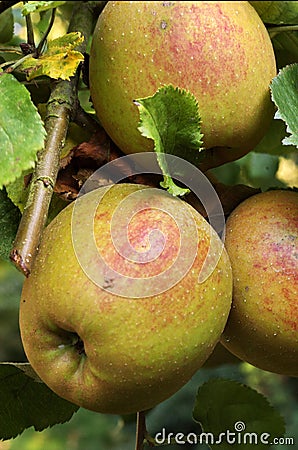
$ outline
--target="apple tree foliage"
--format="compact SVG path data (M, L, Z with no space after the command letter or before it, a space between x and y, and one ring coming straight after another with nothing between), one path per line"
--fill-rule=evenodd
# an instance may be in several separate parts
M61 162L71 158L76 147L85 143L97 130L86 79L87 57L94 24L106 2L13 2L0 2L0 258L8 261L26 203L30 206L30 218L26 218L24 229L33 226L34 235L66 205L71 186L68 180L63 180L64 191L55 184ZM265 2L251 2L266 25L271 36L279 71L270 86L272 99L276 106L276 113L268 132L255 149L240 160L229 163L229 170L222 166L213 169L213 173L221 182L217 189L227 215L244 197L260 190L278 187L289 187L286 183L275 179L279 158L290 159L297 165L298 131L298 2ZM153 139L158 162L164 177L161 186L174 195L186 195L186 190L176 185L168 174L163 154L168 153L187 159L196 166L200 163L203 150L203 136L200 131L200 114L196 100L192 94L170 84L162 88L151 97L134 100L140 116L139 131L145 136ZM31 426L40 431L50 426L70 420L78 407L58 397L35 374L28 363L1 362L0 367L0 439L6 440L15 437ZM240 419L245 423L248 431L261 432L265 430L273 436L283 436L286 432L284 422L278 411L258 392L233 380L212 379L199 387L193 409L193 420L200 423L203 432L217 434L224 430L229 429ZM38 204L36 193L28 188L30 180L41 180L43 189L54 188L54 194L43 194ZM296 177L289 185L293 188L297 188L297 166ZM145 435L147 444L155 445L151 437ZM210 448L228 448L223 443ZM18 29L27 30L20 37ZM74 126L80 128L79 132L73 133ZM58 29L54 38L49 33ZM57 20L64 25L57 29ZM13 262L19 263L17 256Z

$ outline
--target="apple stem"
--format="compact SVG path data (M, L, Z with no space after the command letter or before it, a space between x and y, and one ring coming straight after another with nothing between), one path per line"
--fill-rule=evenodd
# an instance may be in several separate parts
M147 433L146 426L146 420L145 411L139 411L141 412L137 412L136 425L136 441L135 450L142 450L144 449L145 437Z

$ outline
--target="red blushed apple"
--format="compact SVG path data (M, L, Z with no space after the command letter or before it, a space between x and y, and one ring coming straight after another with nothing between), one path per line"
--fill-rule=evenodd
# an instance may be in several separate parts
M267 30L253 7L246 1L227 2L223 1L167 2L158 1L142 2L117 2L109 1L100 15L94 32L90 56L90 87L92 100L99 120L112 139L126 154L153 150L153 142L141 136L137 128L139 120L138 108L133 104L133 100L153 95L160 86L170 84L190 91L197 99L202 120L202 129L205 148L215 148L214 163L216 159L216 152L226 151L226 156L220 155L218 160L238 158L255 147L265 133L273 116L274 108L270 98L269 85L276 72L275 56Z
M148 409L169 397L182 387L203 364L219 340L230 310L232 293L232 277L229 259L221 241L216 233L200 214L185 202L160 190L132 184L120 184L90 192L66 207L46 228L31 275L24 282L20 308L20 328L24 348L30 363L42 380L59 395L83 407L104 413L124 414ZM211 270L208 277L199 283L199 276L208 253ZM103 261L98 258L93 245L101 256Z
M273 190L258 194L246 200L237 207L228 218L226 239L225 244L231 261L233 272L233 302L227 325L223 334L221 341L226 348L240 358L259 368L273 372L293 376L298 376L298 217L298 192L289 191Z

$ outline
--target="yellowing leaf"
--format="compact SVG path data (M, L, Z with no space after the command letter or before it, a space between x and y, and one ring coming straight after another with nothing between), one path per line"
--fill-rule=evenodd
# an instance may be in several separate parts
M25 60L21 66L20 66L22 70L26 71L28 80L31 80L42 75L57 79L69 80L71 76L73 76L80 62L84 60L82 53L73 49L83 43L84 37L79 33L69 33L50 42L46 51L41 57L37 58L32 57Z
M80 32L72 32L64 35L53 40L48 43L48 48L46 53L49 54L53 55L54 54L61 53L61 51L72 50L79 46L79 45L83 43L84 39Z
M73 76L80 62L84 60L81 52L71 51L63 54L62 53L54 55L46 56L46 55L38 59L31 58L36 62L34 67L30 66L27 70L27 79L31 80L39 76L45 75L55 79L69 80L70 77ZM30 58L27 62L31 62Z

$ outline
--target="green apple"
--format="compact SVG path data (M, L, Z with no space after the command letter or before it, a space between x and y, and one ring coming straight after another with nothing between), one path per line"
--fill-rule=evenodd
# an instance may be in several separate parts
M261 369L290 376L298 376L298 302L298 196L297 192L282 190L272 190L252 196L239 205L232 213L227 220L226 248L230 257L233 271L233 302L227 325L223 334L221 341L226 348L240 358Z
M159 189L152 189L147 186L125 183L96 189L82 196L59 213L45 230L31 274L24 282L20 308L20 330L25 351L29 361L42 380L59 395L85 408L103 413L126 414L148 409L172 395L184 385L203 364L219 340L227 320L232 300L232 276L230 262L222 242L215 231L197 211L185 202ZM209 261L211 271L203 278L199 278L204 261ZM103 267L95 256L92 245L105 261ZM111 267L114 271L114 277L107 276Z
M201 114L205 148L215 148L215 153L226 152L226 161L240 157L255 147L264 135L273 116L274 108L270 98L269 85L276 72L276 62L270 38L263 23L253 7L247 1L177 2L117 2L109 1L100 15L94 32L90 55L90 91L95 110L100 121L111 138L125 154L153 150L153 141L142 136L138 130L139 112L132 100L151 96L163 85L171 84L188 90L196 96ZM217 157L221 161L225 158L221 155Z

